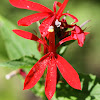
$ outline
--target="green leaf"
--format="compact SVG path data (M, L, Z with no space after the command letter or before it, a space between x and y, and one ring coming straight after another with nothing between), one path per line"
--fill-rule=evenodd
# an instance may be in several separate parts
M15 69L22 68L27 68L25 69L30 68L32 68L32 67L37 61L34 57L30 57L26 56L27 57L22 57L22 58L10 61L2 63L0 63L0 67L7 67ZM27 70L29 71L31 69Z
M18 29L18 28L6 19L4 17L0 16L0 42L2 42L5 47L4 50L5 48L3 55L5 52L5 54L7 53L8 58L11 60L17 59L22 57L23 56L32 56L32 54L35 58L39 59L41 56L37 49L37 43L31 40L28 40L18 36L11 31L14 29Z
M99 80L98 82L96 78L97 83L96 81L94 84L95 84L90 94L92 98L92 100L100 100L100 82Z
M99 100L100 98L99 99L100 95L100 79L99 79L94 75L93 75L89 74L91 75L79 74L81 82L82 87L82 91L73 89L73 88L68 85L64 79L63 78L63 83L61 83L57 84L56 96L57 100Z

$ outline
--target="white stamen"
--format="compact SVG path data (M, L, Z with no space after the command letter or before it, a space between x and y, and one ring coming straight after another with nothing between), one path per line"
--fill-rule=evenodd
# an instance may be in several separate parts
M54 27L53 26L49 26L49 29L54 29Z
M58 21L58 19L56 19L55 24L58 28L59 26L60 28L61 22Z

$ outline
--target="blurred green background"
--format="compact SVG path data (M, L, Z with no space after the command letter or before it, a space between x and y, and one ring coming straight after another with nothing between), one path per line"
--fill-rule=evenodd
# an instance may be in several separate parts
M99 34L100 28L100 0L69 0L68 5L67 5L65 10L63 11L65 12L69 10L69 14L70 13L76 16L79 20L78 25L82 24L83 22L87 20L92 20L85 26L89 27L86 31L90 32L90 33L86 38L86 40L84 45L82 48L78 46L77 41L76 41L69 46L64 55L64 59L65 57L69 63L79 72L84 73L91 73L97 75L99 78L100 76L100 32ZM4 68L0 68L0 100L19 100L17 99L24 100L36 100L36 98L33 99L33 94L30 92L21 90L23 89L23 85L20 80L17 76L9 80L6 80L5 77L6 74L12 71L12 69ZM36 12L34 11L30 11L16 8L11 5L8 0L1 0L0 3L0 16L2 16L9 20L11 22L16 26L17 26L17 21L23 17L32 14ZM9 58L6 53L5 47L3 41L0 34L0 62L8 61L9 59ZM30 0L32 1L40 3L50 8L51 9L53 8L53 4L54 0ZM38 30L35 23L34 22L31 26L25 27L20 27L18 26L19 29L23 29L32 32L34 28L34 30ZM69 17L69 21L68 22L70 23L72 21ZM63 2L63 0L59 0L57 1Z

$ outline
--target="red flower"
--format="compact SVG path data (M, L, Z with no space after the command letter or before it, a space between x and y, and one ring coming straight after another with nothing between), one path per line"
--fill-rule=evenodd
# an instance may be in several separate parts
M88 32L84 32L79 26L75 25L73 30L71 31L71 35L65 38L60 41L59 42L56 47L57 47L63 43L67 41L73 40L77 40L78 41L78 45L81 47L83 46L85 40L85 36L90 33Z
M64 0L64 2L62 4L56 1L54 3L53 7L54 11L53 11L46 7L42 5L31 1L25 0L9 0L12 5L18 8L32 10L37 11L40 13L33 14L23 18L18 21L18 25L21 26L28 26L35 22L40 20L44 18L46 18L41 24L39 28L40 30L41 35L44 37L48 34L48 33L47 29L48 30L50 25L53 24L54 24L54 23L56 19L60 20L58 19L63 15L67 15L73 18L75 21L74 23L79 21L78 20L75 16L74 16L68 13L62 14L63 11L66 6L66 5L68 2L68 0ZM58 5L60 7L57 13L56 12L56 5Z
M47 66L47 73L45 85L45 93L48 99L50 100L54 94L56 89L57 77L57 67L61 73L63 77L72 88L73 86L73 88L81 90L81 85L78 74L77 73L73 67L62 57L56 53L55 42L55 36L54 32L49 32L50 34L48 35L49 45L45 44L43 41L33 34L29 32L20 30L13 30L13 32L22 37L28 39L36 41L43 44L44 45L48 48L48 53L41 58L32 68L26 77L24 84L24 90L27 89L29 89L33 87L39 80L43 74L45 69L46 69Z

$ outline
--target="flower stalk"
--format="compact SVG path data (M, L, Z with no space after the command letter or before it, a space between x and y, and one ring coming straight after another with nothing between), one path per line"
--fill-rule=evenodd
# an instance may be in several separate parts
M18 74L20 74L24 79L26 76L26 72L22 69L19 69L15 70L9 73L4 77L8 80L17 75Z

